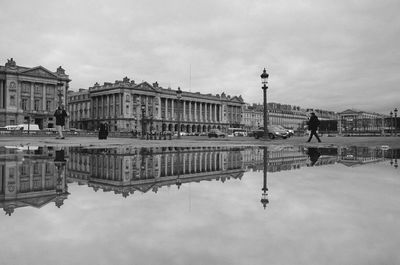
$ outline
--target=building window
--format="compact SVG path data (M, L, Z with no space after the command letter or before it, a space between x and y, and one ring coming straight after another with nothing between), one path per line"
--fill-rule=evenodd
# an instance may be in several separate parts
M35 111L39 111L40 109L40 100L39 99L35 99L34 102L34 109Z
M22 110L26 111L27 109L28 111L28 99L24 98L21 100L21 106Z
M22 84L22 92L25 93L30 93L30 83L25 83L27 82L23 83Z
M10 98L10 106L15 106L15 95L11 95Z
M49 96L54 96L55 94L55 87L52 85L48 85L46 88L46 94Z
M51 100L47 100L46 103L46 111L51 111L52 107L52 101Z
M42 93L42 89L41 85L35 85L34 89L34 93L37 94L41 95Z

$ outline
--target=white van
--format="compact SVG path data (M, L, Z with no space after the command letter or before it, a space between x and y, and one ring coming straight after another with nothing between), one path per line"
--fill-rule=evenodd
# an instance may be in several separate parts
M28 124L20 124L18 125L9 125L4 127L8 130L22 130L26 131L28 130L28 126L30 131L40 131L39 126L36 124L29 124L29 127Z

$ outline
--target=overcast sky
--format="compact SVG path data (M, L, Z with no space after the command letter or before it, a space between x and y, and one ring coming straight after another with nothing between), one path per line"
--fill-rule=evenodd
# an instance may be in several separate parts
M96 82L113 82L126 76L137 81L159 82L161 86L175 89L179 86L184 90L204 93L240 95L249 103L262 103L262 93L260 75L265 66L269 75L268 101L338 111L350 108L387 113L396 107L400 109L400 40L400 0L377 0L313 0L198 0L141 0L85 1L81 0L55 1L28 0L14 1L0 0L0 62L2 66L12 56L18 65L32 67L40 65L54 72L61 64L72 80L70 87L74 90L91 86Z

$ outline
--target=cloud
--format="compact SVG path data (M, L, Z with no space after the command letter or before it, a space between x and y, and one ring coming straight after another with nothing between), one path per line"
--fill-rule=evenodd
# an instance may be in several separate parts
M40 65L54 70L61 64L71 76L71 89L86 88L97 82L112 82L125 76L136 80L157 81L164 86L180 87L204 93L226 93L234 95L242 94L246 102L259 102L262 93L259 76L265 66L270 74L268 97L269 101L340 111L349 107L356 107L368 110L386 112L398 104L394 96L399 83L400 53L397 48L400 36L400 20L396 13L400 6L396 0L383 2L369 1L239 1L177 1L121 1L83 1L53 2L44 1L3 1L0 6L5 13L0 19L0 29L4 37L0 43L0 58L5 62L7 58L14 57L19 65L32 66Z

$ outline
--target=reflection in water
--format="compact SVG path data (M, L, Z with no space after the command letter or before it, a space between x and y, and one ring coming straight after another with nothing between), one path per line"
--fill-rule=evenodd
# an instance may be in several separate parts
M66 180L66 162L64 150L56 150L52 148L35 147L26 149L20 148L2 148L0 154L0 207L2 207L7 215L11 215L16 208L28 206L39 208L53 201L57 207L61 207L64 201L68 196Z
M318 159L321 155L320 151L319 153L319 148L311 147L307 149L307 153L309 157L311 162L310 166L314 166L315 164L318 160Z
M50 147L8 147L0 149L0 205L7 215L11 215L15 208L30 206L39 208L51 202L55 202L56 207L61 207L68 196L67 181L89 186L95 190L112 191L117 194L127 197L137 192L144 193L151 191L155 193L163 187L175 186L179 189L183 185L187 183L205 181L219 181L224 182L230 179L241 179L245 171L263 171L263 182L261 202L265 210L268 203L267 173L288 170L297 170L303 167L312 166L322 166L332 164L340 164L351 167L386 161L391 161L387 164L397 168L400 149L374 149L363 147L317 148L289 147L248 147L233 148L219 147L161 148L130 148L92 149L76 147L57 149Z
M267 175L268 169L267 171L268 161L268 147L263 147L263 185L262 192L263 190L261 201L262 204L264 209L266 209L266 207L269 202L268 197L267 179Z

